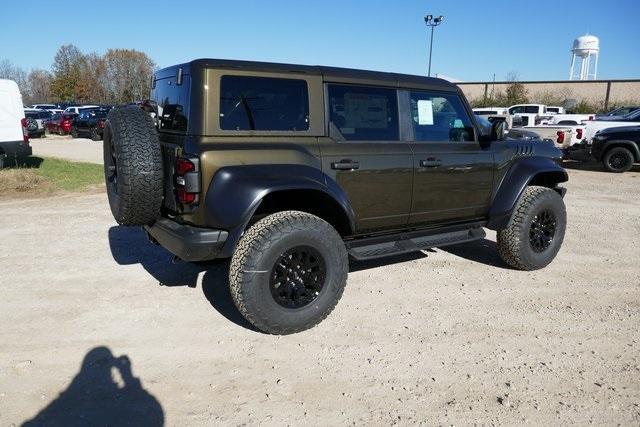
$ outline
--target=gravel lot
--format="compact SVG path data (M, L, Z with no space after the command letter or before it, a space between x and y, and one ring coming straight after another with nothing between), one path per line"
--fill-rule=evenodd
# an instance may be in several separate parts
M225 262L212 265L171 264L168 252L148 244L140 230L115 226L104 194L76 195L42 199L0 202L1 227L0 330L0 426L32 419L70 425L99 420L99 424L146 421L171 425L252 424L298 425L391 424L533 424L586 423L639 425L640 417L640 168L619 176L591 170L571 170L567 198L569 223L564 246L554 264L533 273L510 270L497 257L493 232L483 242L373 263L353 264L344 296L332 316L311 331L284 337L264 335L249 328L234 309L226 287Z

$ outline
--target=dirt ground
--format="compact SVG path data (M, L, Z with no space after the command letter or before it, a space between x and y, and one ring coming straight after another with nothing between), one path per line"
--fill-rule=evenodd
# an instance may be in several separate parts
M566 199L569 223L564 246L553 264L537 273L509 270L496 255L494 232L478 243L372 263L353 264L344 296L330 317L314 329L290 336L269 336L253 330L236 313L226 287L226 263L206 267L172 262L169 253L146 242L140 229L119 227L113 222L104 193L0 202L0 267L0 425L19 424L27 420L64 425L132 423L180 425L243 424L301 425L390 424L555 424L639 425L640 417L640 168L620 176L592 170L571 170Z

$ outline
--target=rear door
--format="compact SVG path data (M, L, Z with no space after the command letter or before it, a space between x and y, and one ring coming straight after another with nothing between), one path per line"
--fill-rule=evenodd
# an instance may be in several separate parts
M407 224L410 213L413 169L410 145L400 137L397 90L390 88L337 84L328 84L325 89L329 130L329 138L319 138L323 171L339 185L348 197L355 214L357 232L361 232L398 228Z
M403 97L409 104L412 127L411 143L413 150L414 181L410 223L414 225L424 225L434 223L472 220L486 217L489 208L493 177L493 153L480 147L470 114L458 93L454 92L420 91L402 92Z

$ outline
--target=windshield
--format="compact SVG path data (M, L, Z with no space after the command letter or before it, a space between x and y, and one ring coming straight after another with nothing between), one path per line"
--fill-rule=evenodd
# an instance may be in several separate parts
M636 110L622 117L626 120L633 120L640 119L640 110Z

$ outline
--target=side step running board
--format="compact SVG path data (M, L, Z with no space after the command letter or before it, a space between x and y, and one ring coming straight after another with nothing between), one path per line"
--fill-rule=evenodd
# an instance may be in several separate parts
M347 249L350 256L356 260L360 261L413 252L436 247L440 247L450 245L467 242L484 238L487 235L482 227L473 228L423 236L419 236L408 238L401 238L398 240L359 246L355 246L357 241L347 245Z

